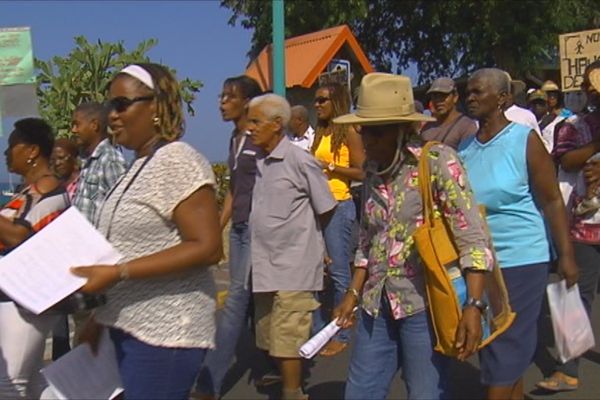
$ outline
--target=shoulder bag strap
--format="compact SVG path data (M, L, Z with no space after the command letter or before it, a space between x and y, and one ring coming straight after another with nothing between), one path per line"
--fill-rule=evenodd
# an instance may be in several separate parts
M454 129L457 124L464 116L464 114L461 114L450 126L440 141L443 144L446 138L449 134Z
M430 141L425 144L422 149L418 164L418 170L419 168L418 177L419 185L422 198L422 206L424 218L424 221L428 221L431 226L433 226L434 215L433 210L434 206L430 178L430 174L428 156L429 151L432 146L441 143L436 141Z

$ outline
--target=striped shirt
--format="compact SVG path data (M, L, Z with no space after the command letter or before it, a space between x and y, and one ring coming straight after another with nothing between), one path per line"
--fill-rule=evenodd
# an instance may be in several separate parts
M105 139L97 145L90 157L85 160L80 174L75 195L73 199L73 204L90 222L94 223L96 219L96 213L108 192L117 181L125 172L127 168L126 161L122 154L110 144L109 139Z
M0 211L0 215L10 220L14 223L24 226L29 229L32 235L39 231L51 222L63 212L70 205L68 196L66 190L62 185L50 192L43 194L38 191L34 185L30 185L14 195L11 199ZM0 255L6 255L12 248L7 247L4 243L0 242Z

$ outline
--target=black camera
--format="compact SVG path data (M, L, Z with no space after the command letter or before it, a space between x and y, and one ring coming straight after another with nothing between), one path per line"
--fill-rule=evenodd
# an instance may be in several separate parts
M103 294L87 294L76 292L55 305L50 309L63 313L70 314L82 311L90 310L106 304L106 296Z

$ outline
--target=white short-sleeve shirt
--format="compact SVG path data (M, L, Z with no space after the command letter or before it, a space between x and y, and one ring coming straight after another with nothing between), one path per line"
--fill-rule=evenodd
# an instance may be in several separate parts
M158 252L180 244L182 239L172 218L176 206L204 185L215 185L215 179L209 162L188 144L181 142L173 142L160 147L144 166L147 157L138 158L118 183L101 208L97 227L124 257L123 262ZM96 318L99 323L120 329L151 345L167 347L191 347L210 348L214 347L215 286L211 271L207 267L189 268L179 274L149 279L136 279L121 281L107 291L107 304L96 310Z

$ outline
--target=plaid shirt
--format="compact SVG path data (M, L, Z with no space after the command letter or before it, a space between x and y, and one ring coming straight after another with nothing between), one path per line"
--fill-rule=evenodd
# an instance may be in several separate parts
M90 222L95 223L96 213L108 192L117 181L125 172L127 168L127 164L125 159L121 153L111 145L108 139L104 139L94 150L91 156L84 160L82 169L79 177L76 191L73 199L73 203L86 217Z

